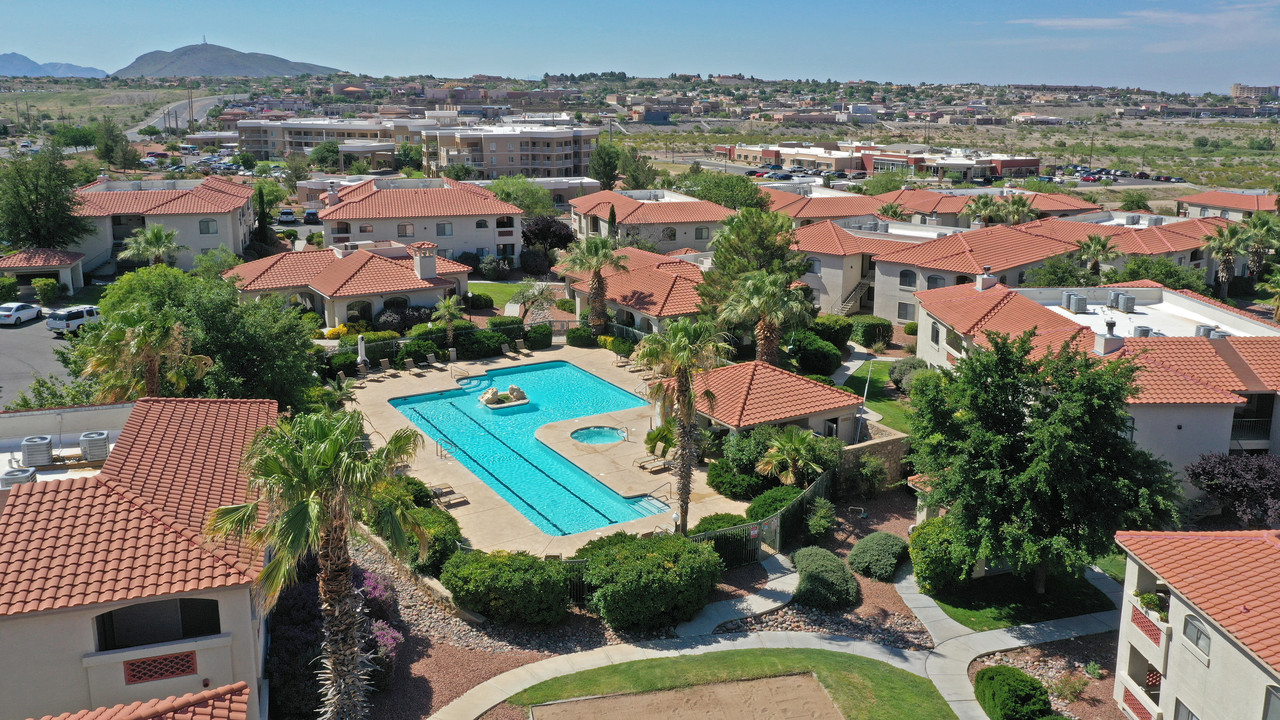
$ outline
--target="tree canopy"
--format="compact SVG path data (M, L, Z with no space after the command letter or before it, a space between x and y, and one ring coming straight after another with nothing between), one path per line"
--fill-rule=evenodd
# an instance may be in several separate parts
M606 141L600 141L593 151L589 161L587 175L601 183L602 190L613 190L618 179L619 169L622 153L618 147Z
M785 276L788 283L799 278L805 272L806 260L804 254L791 249L794 233L791 217L747 207L726 220L723 229L712 242L713 266L704 276L704 281L697 289L707 308L717 308L727 299L742 276L752 271L764 271L772 275ZM700 175L715 176L714 172Z
M575 239L571 226L556 218L545 216L536 216L524 219L521 230L522 240L525 247L539 247L546 251L566 249Z
M1128 282L1145 279L1154 281L1173 289L1184 289L1208 296L1210 291L1205 281L1205 276L1202 270L1191 267L1179 265L1170 258L1162 256L1129 255L1123 268L1107 270L1103 275L1104 281L1108 283Z
M879 172L862 183L861 188L862 193L868 195L877 195L901 189L904 183L909 179L906 171L892 171L890 172Z
M492 181L488 187L501 200L515 205L521 209L526 217L553 216L556 212L550 191L522 175L500 177Z
M700 199L715 203L734 210L749 208L764 210L769 207L769 200L765 193L754 183L744 176L712 172L700 172L682 174L675 185L675 191Z
M73 171L64 164L61 149L56 143L49 143L37 155L14 157L0 164L0 243L11 249L34 248L66 248L94 230L90 219L75 215L80 201L74 191L77 186Z
M312 150L309 156L309 160L312 165L324 168L336 168L339 164L340 147L337 141L329 140L317 144Z

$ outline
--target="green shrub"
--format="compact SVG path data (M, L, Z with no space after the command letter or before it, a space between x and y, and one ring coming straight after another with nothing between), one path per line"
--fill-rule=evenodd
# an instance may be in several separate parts
M5 303L15 301L18 296L18 279L11 277L0 277L0 303Z
M406 337L428 340L443 348L447 347L447 331L444 323L440 322L420 323L415 325L406 333ZM475 324L466 320L459 320L454 322L454 329L455 343L464 335L474 332L476 328Z
M479 267L481 261L477 253L468 251L457 254L455 259L456 261L469 267L474 271Z
M824 538L834 528L836 521L836 514L834 504L825 498L819 497L813 501L806 519L807 529L810 538L815 541Z
M602 349L609 349L610 344L614 339L614 337L609 335L600 335L595 337L597 346Z
M489 309L494 307L494 300L492 296L484 293L473 293L469 299L469 307L474 310Z
M409 497L415 506L421 508L427 508L434 507L435 503L434 495L426 485L416 477L405 475L396 475L394 480Z
M893 324L890 320L870 315L858 315L850 318L852 324L851 341L865 348L869 348L879 342L888 343L892 341L893 333Z
M779 486L765 492L754 499L747 508L746 516L751 521L762 520L781 510L788 505L803 492L800 488L793 486Z
M459 359L477 359L502 355L501 345L511 343L506 334L491 330L476 330L476 331L459 334L455 333L455 341L457 346Z
M861 575L884 582L891 582L898 566L907 554L908 548L907 542L898 536L885 532L876 532L856 542L849 554L848 561L851 569Z
M828 550L814 546L802 548L794 553L792 560L799 577L798 585L793 597L794 601L802 605L819 609L832 610L851 607L860 601L860 588L857 581L843 561Z
M770 448L779 431L774 425L761 425L747 432L729 434L723 444L721 463L726 463L740 474L754 474L758 462Z
M560 298L555 301L555 307L563 312L572 313L576 311L576 304L574 300L567 298Z
M527 330L527 336L526 343L528 348L532 350L545 349L550 348L552 343L552 329L550 325L546 324L531 325Z
M554 624L566 616L569 599L563 562L539 559L525 552L496 551L492 552L469 551L454 554L444 565L440 580L460 605L499 621L538 624Z
M608 349L618 355L624 357L630 357L635 348L635 343L620 337L615 337L609 342Z
M807 331L795 333L792 343L792 354L796 360L801 374L815 374L828 376L835 372L841 365L842 359L840 352L835 346L812 333Z
M805 377L828 386L834 386L835 384L833 380L828 376L815 374L804 375Z
M914 321L908 321L904 326L904 333L909 336L916 336L918 333L918 322Z
M709 543L697 543L677 534L631 540L595 550L589 556L584 578L589 587L595 588L588 600L588 608L599 615L615 630L632 630L660 628L691 619L705 604L723 569L723 562Z
M903 389L904 383L904 379L913 372L917 370L926 369L928 366L925 361L917 357L909 357L892 363L888 375L891 382L899 389Z
M478 268L481 273L487 280L494 281L501 281L505 280L510 276L511 266L507 260L493 255L488 255L482 259Z
M50 278L37 278L32 281L32 285L36 292L38 303L43 306L48 306L55 302L62 293L58 281Z
M589 327L578 326L567 330L566 335L566 340L569 345L575 347L596 347L597 343Z
M611 551L615 548L628 546L639 537L636 535L619 530L609 535L598 537L584 544L574 555L572 559L586 559L598 552L605 551Z
M511 341L518 339L524 339L525 335L524 326L524 320L517 316L498 316L489 319L487 325L488 329L504 333Z
M522 271L527 275L545 275L550 271L551 263L550 259L543 248L531 247L521 251L519 258Z
M923 592L930 593L943 592L957 585L967 577L969 569L962 546L956 541L954 523L948 514L921 523L910 536L909 551L917 583Z
M723 460L712 462L708 469L707 478L708 485L718 493L733 500L750 501L770 489L778 485L776 478L762 476L754 472L739 472L729 463Z
M364 337L366 344L389 341L397 339L401 337L400 333L389 330L362 333ZM356 333L352 333L339 338L338 347L347 347L358 346L360 334Z
M733 527L747 523L745 516L732 513L716 513L702 518L690 532L690 535L695 535L707 532Z
M402 556L417 573L438 577L447 561L458 551L462 535L457 521L452 514L442 509L431 507L419 507L412 511L413 515L423 524L426 535L426 550L423 556L419 557L419 543L415 534L408 534L407 547Z
M435 355L438 362L447 361L447 356L442 357L441 349L434 343L428 340L410 340L401 346L395 362L402 365L406 358L412 359L415 364L425 362L428 355Z
M977 672L974 683L974 691L979 704L991 720L1037 720L1054 715L1047 690L1039 680L1016 668L1007 666L985 667Z
M340 352L333 355L329 356L328 362L332 377L336 377L339 371L344 372L348 378L355 378L358 368L358 355L354 352Z
M853 328L853 320L841 315L819 315L808 328L810 332L839 349L848 344Z
M902 378L900 390L909 396L912 387L918 378L928 375L935 375L938 371L928 368L920 368L911 371Z

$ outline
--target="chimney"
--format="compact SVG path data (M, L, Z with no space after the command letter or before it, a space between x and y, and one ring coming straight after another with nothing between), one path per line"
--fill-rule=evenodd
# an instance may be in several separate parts
M997 284L997 278L991 274L991 266L984 266L982 275L977 278L976 287L977 291L982 291L990 289Z
M1124 338L1115 334L1116 321L1107 319L1106 324L1106 334L1095 334L1095 353L1104 356L1108 355L1124 347Z
M420 246L410 245L408 250L413 259L414 270L419 279L426 280L436 276L437 272L436 263L436 255L434 249Z
M981 221L973 220L970 224L970 229L981 229L985 227L985 223Z
M109 176L106 171L106 168L100 168L98 179L103 180L109 180Z
M334 206L341 201L339 193L336 187L336 183L332 180L328 182L327 204L328 208Z

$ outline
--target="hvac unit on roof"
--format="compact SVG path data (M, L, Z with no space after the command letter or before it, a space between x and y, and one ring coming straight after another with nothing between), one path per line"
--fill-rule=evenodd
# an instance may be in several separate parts
M1071 303L1068 309L1073 313L1078 314L1083 314L1088 312L1087 297L1077 294L1071 298Z
M1209 339L1220 339L1230 337L1231 333L1219 330L1212 330L1209 335Z
M1143 326L1139 325L1134 327L1134 337L1145 338L1152 336L1152 328L1148 326Z
M53 437L47 436L32 436L23 439L21 446L21 465L28 467L33 467L49 465L53 463Z
M1214 330L1214 326L1201 324L1195 327L1195 337L1209 337Z
M1115 309L1119 307L1119 297L1125 293L1121 290L1109 290L1108 293L1107 307Z
M35 481L36 476L36 472L34 468L21 468L6 470L0 475L0 490L7 490L18 484Z
M1072 299L1078 294L1072 291L1063 291L1060 305L1062 308L1070 310L1072 306Z
M1140 217L1137 215L1127 215L1125 225L1138 225L1140 222Z
M1117 309L1121 312L1128 313L1133 313L1136 308L1136 298L1133 294L1124 293L1118 297L1119 304Z
M79 445L83 461L105 461L109 453L109 434L105 431L91 431L80 434Z
M1149 226L1161 226L1165 219L1161 216L1153 216L1150 221Z

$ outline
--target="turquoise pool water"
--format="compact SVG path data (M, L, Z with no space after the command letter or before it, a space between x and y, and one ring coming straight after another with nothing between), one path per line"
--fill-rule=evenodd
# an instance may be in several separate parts
M544 424L646 405L643 400L568 363L550 362L489 371L486 375L460 380L461 389L394 399L390 403L430 437L444 445L450 454L543 531L552 535L567 535L667 512L668 506L647 496L626 499L535 438L534 431ZM478 396L492 386L504 391L513 383L526 392L529 404L511 408L487 408L479 402Z
M590 426L573 431L570 435L573 440L586 444L609 444L619 442L625 439L625 433L620 428L605 426Z

